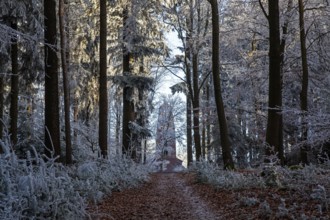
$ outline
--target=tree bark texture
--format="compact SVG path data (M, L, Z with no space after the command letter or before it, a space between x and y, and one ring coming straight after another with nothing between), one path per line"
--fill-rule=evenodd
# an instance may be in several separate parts
M219 36L220 32L219 27L219 17L218 4L217 0L208 0L211 4L212 16L212 72L213 76L214 92L216 104L218 120L220 129L220 136L224 166L225 169L234 169L234 162L232 156L231 149L231 145L229 140L227 124L225 114L221 91L220 76L220 54L219 47L220 49L219 40Z
M118 146L121 146L120 133L121 135L121 115L122 109L121 104L121 100L116 100L115 109L114 109L116 117L115 134L116 154L117 152L118 156L121 152L121 147Z
M281 82L281 86L283 86L284 64L285 52L286 44L286 40L288 32L288 28L290 20L289 19L289 14L291 13L292 7L292 0L289 0L288 2L286 16L284 20L284 24L282 26L282 36L280 46L280 62ZM279 156L281 163L282 166L285 165L284 147L283 132L283 116L284 115L280 114L280 127L281 128L280 130L279 137L280 135L279 145L280 147L279 152Z
M192 13L192 9L191 9L190 13L190 17L191 18L187 17L186 22L186 24L188 28L187 34L185 42L186 42L185 47L185 59L184 59L186 78L187 88L186 101L186 105L187 129L186 133L187 137L187 159L188 167L193 161L193 150L192 146L193 142L193 133L192 135L193 122L192 118L193 110L192 104L193 100L192 78L192 70L190 62L191 60L191 47L190 42L192 31L192 26L193 20ZM192 1L190 1L190 8L192 8ZM184 38L180 40L184 41Z
M2 66L0 66L0 140L3 138L3 117L4 101L4 78L2 74L1 73L2 73L1 69L2 71ZM0 154L3 153L1 146L0 148Z
M186 117L187 125L186 129L187 141L187 160L188 166L193 162L192 145L192 120L191 115L192 111L191 110L192 106L191 103L191 99L189 95L190 94L187 94L186 101Z
M281 59L280 48L280 34L279 13L279 9L278 0L268 0L268 7L269 13L268 17L269 25L269 93L268 116L266 134L266 142L268 146L266 148L266 155L270 155L277 152L282 164L284 157L283 148L281 145L283 141L281 116L282 100ZM265 160L268 162L268 159Z
M199 101L199 90L200 92L199 88L198 63L198 55L194 53L193 53L192 57L193 69L193 94L194 92L193 99L193 128L194 134L193 134L195 146L196 154L196 161L199 161L202 154L201 149L200 127L199 122L200 122L199 117L200 110Z
M44 13L45 21L44 19L45 29L45 95L45 137L46 155L49 157L53 156L56 157L61 155L60 141L59 104L58 74L58 68L57 43L56 39L57 35L57 25L56 2L49 0L44 0Z
M211 78L210 78L207 83L206 88L206 138L207 156L207 160L210 161L211 151L211 133L210 110L210 90Z
M11 43L11 65L12 69L11 78L10 102L10 137L11 141L14 146L16 145L18 140L17 138L18 132L17 128L18 118L18 103L19 85L18 54L18 45L17 38L12 38ZM13 20L11 23L11 28L15 30L17 30L17 18L13 18Z
M99 144L101 152L102 157L106 159L108 152L107 153L108 148L108 109L108 102L107 79L107 0L100 0L100 58L100 63L99 86Z
M70 95L68 69L67 57L68 57L67 36L65 32L65 20L66 16L65 9L64 0L59 0L59 22L61 50L61 61L62 71L63 81L64 99L64 103L65 125L65 131L66 153L66 164L71 164L72 162L72 155L71 134L70 109Z
M4 97L5 89L4 91L5 81L5 75L4 73L5 69L5 65L7 62L7 55L4 53L0 53L0 139L4 138L3 137L4 127L4 120L3 116L4 110ZM0 148L0 154L4 152L3 151L1 147Z
M189 48L186 48L185 55L185 67L187 86L188 90L186 96L186 115L187 125L186 129L187 141L187 159L188 167L193 161L192 141L192 123L193 125L192 116L192 91L191 86L192 88L191 75L191 69L188 60L190 60L190 55ZM187 33L187 39L189 39L189 35Z
M309 77L308 62L307 57L306 38L306 34L304 20L304 3L302 0L298 0L299 6L299 16L300 38L301 53L302 71L302 87L300 95L300 105L303 116L302 123L302 141L308 140L307 139L308 126L306 122L306 117L308 110L308 85ZM304 144L301 148L301 162L304 164L308 164L307 150L307 146Z
M205 160L206 152L206 125L205 121L201 122L203 123L202 126L202 136L201 145L202 151L202 155L201 155L203 160Z

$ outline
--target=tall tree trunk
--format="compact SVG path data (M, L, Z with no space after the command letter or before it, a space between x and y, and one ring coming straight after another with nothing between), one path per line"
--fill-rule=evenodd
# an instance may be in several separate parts
M133 159L137 158L136 157L136 150L134 146L133 145L131 132L129 127L129 123L134 121L135 117L134 108L134 104L131 98L133 95L133 90L134 89L129 86L125 86L123 89L123 112L122 139L122 143L123 147L122 152ZM124 27L123 38L123 74L125 77L129 77L131 75L130 71L130 59L131 55L129 51L125 45L125 43L129 34L128 26L127 22L129 14L128 8L126 7L123 12L123 23Z
M192 108L190 95L188 94L187 93L186 100L186 117L187 125L186 129L187 141L187 160L188 166L193 162L192 145L192 123L191 112L192 114L191 108ZM187 71L188 73L188 70Z
M219 41L219 33L220 35L219 26L219 19L218 4L217 0L208 0L211 4L212 12L212 69L214 89L216 105L219 125L220 129L220 135L222 151L223 160L225 169L234 169L234 163L231 151L231 145L229 139L227 124L225 114L223 101L221 92L220 73L220 59L219 48L220 50Z
M107 75L107 0L100 0L100 64L99 87L99 144L101 152L102 157L106 159L108 152L108 145L107 141L108 137L108 106Z
M206 137L207 155L207 160L210 161L211 159L211 129L210 112L210 91L211 77L210 80L208 80L206 87L206 110L207 108L206 117Z
M73 142L76 143L77 141L78 132L77 132L78 130L76 126L77 126L78 119L79 115L79 107L78 109L79 102L76 92L74 92L73 103L74 103L73 106L73 120L74 124L73 133Z
M266 142L268 145L266 148L266 155L270 155L274 153L277 153L280 160L283 165L284 159L284 155L282 143L283 143L282 128L282 119L281 115L282 101L281 66L280 41L279 9L278 0L268 0L268 9L269 13L268 17L269 25L269 92L268 117L266 133ZM269 162L267 158L264 162Z
M66 16L65 9L64 0L60 0L59 3L59 22L61 49L61 60L63 79L64 101L65 124L65 131L66 153L66 164L71 164L72 162L72 155L71 134L70 110L70 95L68 69L68 65L67 61L68 53L67 40L65 30L65 20Z
M58 63L56 39L57 37L57 28L56 1L44 0L44 4L45 44L45 109L45 137L46 155L50 157L53 156L61 156L60 140L59 105L58 73Z
M143 144L143 164L146 164L147 156L147 139L144 139Z
M185 55L185 67L187 86L188 90L186 96L186 117L187 125L186 129L187 141L187 165L189 166L193 161L192 141L192 117L191 119L192 113L192 94L191 83L192 85L191 78L191 69L188 60L190 60L190 55L189 48L186 48ZM189 35L188 34L187 39L189 39Z
M18 109L19 80L18 65L18 49L17 38L12 38L11 43L11 64L12 70L11 79L10 104L10 138L13 145L17 145L17 137ZM17 30L17 18L14 18L11 24L11 28L15 30Z
M121 102L118 100L116 100L117 102L115 105L116 122L115 131L115 135L116 151L117 155L119 155L121 151L121 148L119 148L121 142L120 141L121 122L121 105L119 103Z
M199 115L200 110L199 101L199 89L198 62L198 55L194 53L193 53L192 57L193 69L193 117L193 128L194 134L193 134L195 146L196 154L196 161L199 161L202 154L201 153L201 145L200 134Z
M186 102L187 108L186 106L187 128L187 161L187 165L189 166L193 161L193 150L192 146L193 142L192 140L193 138L192 134L193 122L191 117L193 112L193 106L192 108L194 98L193 97L191 66L190 62L191 60L191 51L192 49L190 41L192 33L193 19L192 2L193 4L192 0L189 1L190 7L190 17L187 17L186 22L186 24L188 28L186 39L181 39L185 44L185 55L184 59L186 78L187 87Z
M2 74L2 63L0 63L0 141L3 137L3 117L4 101L4 78ZM3 151L1 147L0 148L0 154L4 152Z
M281 86L283 86L284 64L284 59L286 43L286 38L287 38L289 22L290 22L289 15L291 13L292 7L292 0L290 0L288 1L287 10L287 14L282 27L282 37L280 45L280 62L281 82ZM279 142L280 150L279 148L281 163L282 166L285 165L284 147L283 132L283 116L284 115L280 114L280 125Z
M201 146L202 150L202 155L201 155L203 160L205 160L206 156L205 158L206 154L206 125L205 120L201 123L203 123L202 126L202 142Z
M306 34L304 20L304 4L302 0L298 0L299 6L299 16L300 38L301 51L302 71L302 87L300 95L300 102L301 110L303 115L302 124L302 139L303 141L307 140L308 124L307 126L306 119L306 115L308 111L308 80L309 74L307 57L306 40ZM308 151L306 144L304 144L304 145L301 149L301 162L304 164L308 164L308 159L307 155Z
M205 105L203 109L202 107L202 114L201 112L202 118L201 124L202 128L202 132L201 130L202 135L201 140L202 158L204 161L206 158L206 140L207 136L206 132L207 122L207 108ZM207 102L206 98L207 84L207 80L205 86L203 86L203 100Z

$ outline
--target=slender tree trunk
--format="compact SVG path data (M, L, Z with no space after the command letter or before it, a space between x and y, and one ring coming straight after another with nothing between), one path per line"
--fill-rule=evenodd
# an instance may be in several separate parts
M10 101L11 99L10 112L10 138L13 145L16 145L18 140L17 141L17 137L18 109L18 105L19 83L18 62L18 43L16 38L11 39L11 65L12 69L11 82ZM17 18L16 18L12 21L11 25L11 29L17 30Z
M202 159L205 160L206 152L206 125L205 121L203 121L202 130Z
M187 92L186 97L186 102L187 108L186 106L187 128L187 159L188 167L193 161L193 147L192 149L193 141L192 130L193 126L193 122L191 117L193 112L192 106L193 104L193 91L192 86L191 65L190 63L191 59L191 45L190 41L192 32L193 16L192 5L192 1L190 0L189 5L190 3L190 18L186 18L186 22L188 29L186 39L182 39L183 43L185 40L185 57L184 61L186 74Z
M3 117L4 101L4 78L2 74L2 66L0 66L0 141L3 137ZM0 154L4 152L3 151L1 147L0 148ZM0 65L2 64L1 62Z
M207 156L207 160L210 161L211 151L211 132L210 114L210 84L211 79L210 79L206 86L206 110L207 108L206 117L206 136Z
M45 137L46 155L50 157L53 156L61 156L60 140L59 105L58 73L58 63L56 39L57 37L57 26L56 1L44 0L44 8L45 40Z
M100 0L100 64L99 87L99 144L101 152L102 157L106 159L108 152L108 145L107 141L108 137L108 107L107 74L107 0Z
M79 114L79 110L78 105L79 107L79 101L76 93L74 94L73 103L74 101L73 110L73 117L74 125L73 134L74 140L73 140L75 144L77 141L77 136L78 136L76 127L77 125Z
M284 157L283 146L280 145L283 143L282 128L282 116L281 118L282 99L281 69L280 39L279 11L278 0L268 0L269 13L268 17L269 25L269 87L269 92L268 117L266 133L266 142L268 145L266 149L266 155L270 155L274 153L278 153L278 156L282 164L284 161ZM269 162L267 158L264 162Z
M186 111L187 111L186 116L187 125L186 129L187 141L187 160L188 166L193 162L192 145L192 129L191 131L192 126L191 109L191 99L189 95L190 94L187 94L186 101L186 106L187 104ZM188 73L188 70L187 71Z
M147 154L147 139L144 139L144 142L143 147L144 145L143 152L144 150L143 157L143 164L146 164Z
M282 37L280 45L280 62L281 82L281 88L283 85L284 65L284 59L286 43L286 37L288 33L288 26L290 21L289 20L289 15L292 9L292 0L290 0L288 1L287 10L287 14L286 18L282 27ZM280 145L279 152L279 157L281 160L281 164L282 166L285 165L284 147L283 138L283 116L284 115L280 114L280 125L279 142L279 147Z
M68 66L67 60L68 54L67 40L65 30L65 14L66 16L65 9L64 0L60 0L59 3L59 22L61 49L61 59L62 69L63 79L64 101L65 125L65 131L66 153L66 164L71 164L72 162L72 155L71 134L70 110L70 95L68 70Z
M120 114L121 110L120 107L121 107L118 103L121 101L117 100L117 104L115 104L116 119L115 136L116 149L117 155L119 155L121 151L121 149L119 147L121 142L120 141L121 122L121 112Z
M219 27L219 19L218 4L217 0L208 0L211 4L212 12L212 69L214 89L216 105L219 125L220 129L220 136L224 166L225 169L234 169L234 162L232 156L231 149L231 145L229 139L227 124L226 119L222 97L221 91L220 76L220 58L219 51L220 47L219 45L220 41L219 36L220 32Z
M188 90L186 96L186 114L187 120L186 118L187 124L186 130L187 140L187 159L188 167L193 161L192 141L192 117L191 119L192 113L192 96L191 83L192 85L191 78L191 70L190 65L188 62L189 59L190 61L190 54L189 49L186 49L185 56L185 61L186 77Z
M206 137L207 117L207 109L205 105L203 109L202 107L202 119L201 123L202 129L201 133L202 133L201 143L202 153L202 159L205 160L206 158L206 141L207 135ZM207 102L206 97L207 85L204 86L203 87L203 100ZM206 83L207 84L207 80Z
M193 67L193 115L193 125L194 134L193 134L195 146L196 154L196 161L199 161L201 156L201 145L200 134L199 115L200 110L199 101L199 82L198 77L199 79L198 72L198 58L197 54L194 53L192 57Z
M308 80L309 74L307 57L306 40L306 34L304 20L304 4L302 0L298 0L299 6L299 15L300 37L301 52L302 70L302 89L300 95L300 102L301 110L303 115L302 124L302 139L303 141L307 140L308 125L307 125L306 121L306 117L308 110ZM308 164L308 159L307 155L308 151L306 144L301 148L301 162L304 164Z

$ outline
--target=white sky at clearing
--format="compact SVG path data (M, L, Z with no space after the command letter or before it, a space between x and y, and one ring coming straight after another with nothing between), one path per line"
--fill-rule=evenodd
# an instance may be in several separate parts
M176 32L168 32L166 35L166 39L168 46L171 50L171 56L174 56L178 54L182 54L182 52L176 47L182 47L182 44L178 37ZM163 79L160 87L160 91L158 91L162 94L170 95L171 93L170 87L177 83L181 82L181 80L175 76L171 75L173 74L168 73ZM181 75L183 74L178 74Z
M171 96L172 94L170 87L176 84L176 83L183 82L179 78L175 76L170 73L167 73L162 80L158 93L160 95L167 95ZM178 47L182 47L182 44L178 37L176 32L168 32L166 35L166 39L168 47L171 49L171 55L172 57L179 54L183 54L182 53L178 48ZM177 142L176 144L177 148L177 157L183 160L183 165L186 166L186 147L181 145ZM184 102L186 99L185 95L179 92L178 97L179 95ZM185 75L181 72L182 73L178 72L178 74L182 77Z

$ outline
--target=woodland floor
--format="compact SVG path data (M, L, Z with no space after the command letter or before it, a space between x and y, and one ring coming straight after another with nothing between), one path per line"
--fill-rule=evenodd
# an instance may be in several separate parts
M138 188L125 190L121 192L115 192L98 206L94 219L100 218L106 220L110 219L121 220L200 220L234 219L236 220L259 219L330 219L330 209L320 212L317 201L311 199L307 192L298 192L299 190L288 189L284 190L268 188L262 189L222 190L216 189L210 185L197 182L194 174L188 173L156 173L151 175L150 181ZM270 206L271 211L267 212L261 208L263 201L267 201ZM281 201L285 201L284 211L279 211ZM259 201L255 203L247 202L250 197Z

